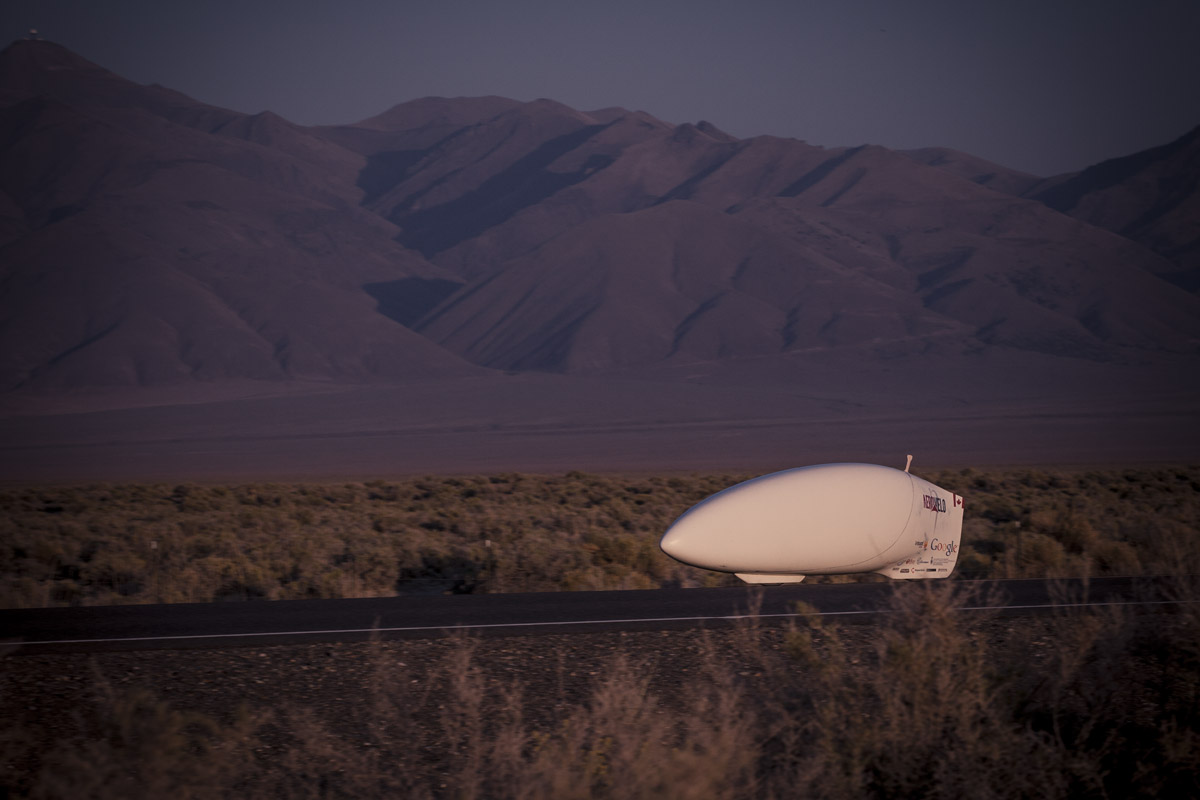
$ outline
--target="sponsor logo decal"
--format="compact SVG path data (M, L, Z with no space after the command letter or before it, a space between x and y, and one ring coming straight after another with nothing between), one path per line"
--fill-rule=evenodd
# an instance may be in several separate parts
M928 547L929 550L943 554L946 556L951 556L958 550L958 543L953 541L949 542L941 542L939 538L933 538Z
M945 500L934 495L925 494L927 495L923 495L924 507L928 509L943 513L946 512L946 505Z

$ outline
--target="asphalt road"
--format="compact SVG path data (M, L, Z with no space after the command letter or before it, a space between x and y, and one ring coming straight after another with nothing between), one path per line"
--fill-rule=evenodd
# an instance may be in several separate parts
M448 596L420 595L363 599L120 606L12 610L0 611L0 639L20 645L16 653L100 651L119 649L202 648L325 641L357 641L376 635L387 638L441 636L458 629L485 636L611 630L661 630L730 624L751 612L757 590L734 588ZM1104 578L1088 580L955 581L962 590L959 608L965 612L991 611L998 614L1051 613L1066 606L1121 604L1154 611L1182 601L1172 599L1168 582L1161 579ZM797 616L796 602L807 602L821 614L848 620L865 619L886 612L894 592L922 591L922 582L857 584L789 585L762 588L758 615L771 622Z

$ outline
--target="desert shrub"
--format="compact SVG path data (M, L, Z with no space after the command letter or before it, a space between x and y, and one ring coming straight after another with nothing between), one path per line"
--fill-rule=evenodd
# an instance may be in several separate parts
M658 551L658 537L689 506L749 476L722 474L634 477L573 472L562 475L425 476L408 480L315 484L250 483L230 486L134 484L0 490L0 604L8 606L118 602L194 602L236 597L277 599L438 591L498 592L733 585L737 578L683 566ZM966 495L961 574L967 577L1029 577L1071 574L1166 574L1200 570L1200 467L1076 472L1046 470L960 471L929 474L931 481Z
M1041 571L1048 575L1055 576L1062 575L1067 559L1065 550L1059 542L1050 536L1032 531L1028 531L1020 535L1018 554L1020 566L1027 568L1034 565Z
M1143 571L1135 548L1127 542L1107 540L1097 542L1091 546L1090 551L1091 558L1098 567L1099 574L1136 575Z
M787 652L799 669L768 664L773 683L779 687L769 698L777 707L767 710L768 717L783 720L763 747L768 763L759 767L777 796L787 796L788 788L802 782L813 797L1025 797L1046 789L1044 770L1052 765L1053 757L998 698L1005 696L1010 677L984 637L985 618L953 612L964 596L951 584L898 586L891 615L880 625L869 664L856 665L857 655L843 644L840 626L823 623L818 616L805 616L787 635Z
M252 769L253 737L264 715L240 713L232 723L220 724L207 715L173 709L149 691L138 687L119 691L97 674L94 703L86 709L81 732L67 740L55 743L40 759L42 765L25 796L37 798L77 797L125 799L174 797L193 798L225 798L230 788Z
M1200 779L1200 649L1195 605L1183 605L1170 621L1138 619L1118 610L1068 610L1040 630L1041 648L1034 647L1024 626L1007 625L1004 637L996 637L998 621L990 616L952 611L967 599L953 582L896 586L893 613L878 625L868 658L844 643L845 629L807 615L787 633L786 660L762 646L748 648L766 678L757 697L764 702L760 718L775 721L767 738L760 740L759 777L774 796L790 796L790 788L801 784L812 797L865 797L1192 796Z

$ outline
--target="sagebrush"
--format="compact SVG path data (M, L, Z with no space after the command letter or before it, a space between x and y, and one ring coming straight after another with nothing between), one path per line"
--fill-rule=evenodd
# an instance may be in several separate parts
M0 490L0 607L380 596L406 592L493 592L682 587L737 584L735 577L680 565L660 552L657 540L675 518L704 497L751 476L728 474L661 476L590 475L574 472L559 476L511 474L348 483L203 485L130 484ZM967 498L958 577L1037 577L1200 573L1200 467L1119 470L967 470L932 473L922 476Z

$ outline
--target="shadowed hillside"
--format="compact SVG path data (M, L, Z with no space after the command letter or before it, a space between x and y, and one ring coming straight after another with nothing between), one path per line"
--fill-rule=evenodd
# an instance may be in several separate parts
M1026 191L1026 195L1090 224L1111 230L1148 247L1171 261L1176 269L1160 271L1164 277L1191 291L1200 290L1200 126L1171 143L1132 155L1103 162L1076 174L1057 177Z
M133 85L47 42L20 42L7 49L0 61L0 89L15 102L0 109L0 138L4 151L0 187L21 225L5 248L0 369L4 387L68 390L98 386L167 384L182 381L402 378L414 374L470 374L470 366L379 314L362 284L420 276L443 277L439 270L395 243L391 225L357 207L353 182L362 160L272 115L247 116L211 109L167 90Z

